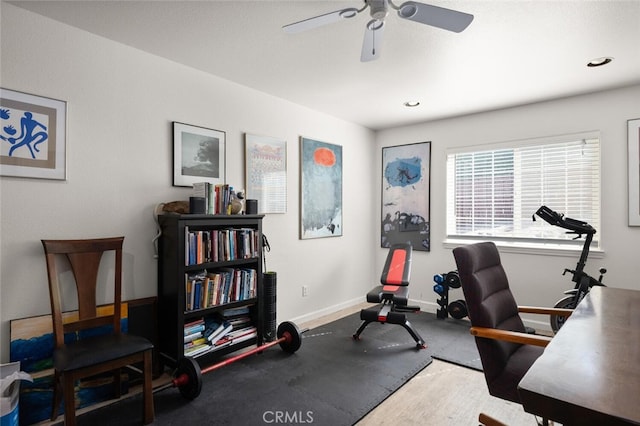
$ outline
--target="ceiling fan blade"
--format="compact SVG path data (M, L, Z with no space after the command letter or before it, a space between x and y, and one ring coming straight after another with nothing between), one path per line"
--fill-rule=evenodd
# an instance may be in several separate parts
M283 26L284 31L289 34L295 34L339 21L342 19L347 19L355 16L361 11L355 8L347 8L321 15Z
M470 14L436 6L412 1L407 1L398 7L398 16L401 18L459 33L468 27L475 17Z
M380 48L382 44L384 29L384 21L374 19L369 22L366 27L361 55L361 62L365 62L372 61L378 58L380 54Z

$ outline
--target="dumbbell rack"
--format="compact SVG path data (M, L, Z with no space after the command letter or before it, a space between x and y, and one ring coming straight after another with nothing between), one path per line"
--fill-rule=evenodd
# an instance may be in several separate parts
M449 289L455 289L460 288L461 285L459 276L457 271L450 271L450 272L434 275L433 281L436 283L433 288L434 292L440 296L437 302L439 307L436 313L438 319L446 319L449 315L456 319L461 319L467 316L467 310L466 301L463 299L459 299L449 303Z

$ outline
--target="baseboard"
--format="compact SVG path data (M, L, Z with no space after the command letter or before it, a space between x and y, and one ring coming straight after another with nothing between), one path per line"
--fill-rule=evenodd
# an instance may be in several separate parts
M297 323L302 323L319 319L319 318L336 313L344 309L352 308L353 307L362 304L363 297L359 297L338 304L329 306L319 310L314 311L310 313L296 317L291 319L292 322Z
M542 320L538 320L527 318L522 317L524 325L535 329L541 331L551 331L551 327L547 316L541 316ZM414 305L420 306L421 311L436 314L439 307L437 303L414 299L410 299L409 304Z
M544 320L534 320L523 318L523 323L527 326L539 331L545 331L550 332L552 331L550 323L547 316L542 316L546 319Z
M316 320L329 315L335 314L343 310L347 310L351 308L358 308L353 311L355 311L367 306L373 306L375 305L364 302L362 297L358 297L338 304L329 306L319 310L293 318L289 321L299 324ZM421 310L425 312L436 313L438 306L436 303L428 302L414 299L410 299L409 304L419 306Z
M414 306L419 306L421 310L421 311L435 314L440 306L436 303L417 299L411 299L410 297L408 304Z
M363 305L363 299L360 297L337 304L303 315L293 318L291 321L295 323L304 323L310 321L316 320L325 316L337 313L339 311ZM436 314L440 306L435 302L427 301L416 299L409 299L409 305L419 306L421 311ZM552 331L548 321L523 318L524 325L538 330L543 331Z

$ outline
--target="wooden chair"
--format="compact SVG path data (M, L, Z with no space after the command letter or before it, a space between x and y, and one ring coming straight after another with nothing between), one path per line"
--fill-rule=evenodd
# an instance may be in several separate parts
M114 371L115 398L120 397L120 368L136 363L142 363L144 376L143 391L143 420L145 425L154 421L154 412L152 388L152 353L153 345L146 338L121 333L121 305L122 249L124 237L80 240L42 240L46 259L55 345L53 353L55 376L54 393L51 420L57 419L61 389L64 396L65 425L75 425L75 396L74 387L77 380L106 372ZM115 258L113 313L105 316L98 316L96 301L98 271L104 252L113 252ZM58 257L66 257L73 275L77 294L78 315L76 319L63 318L63 299L61 285ZM107 334L82 338L82 330L99 327L108 328Z
M509 426L504 423L501 422L494 418L489 416L484 413L480 413L479 418L479 422L480 426Z
M491 395L520 404L518 385L523 376L542 353L546 345L551 341L552 337L528 334L519 313L569 316L573 311L568 309L544 308L517 306L509 285L507 277L501 263L497 247L491 241L454 248L453 252L467 305L471 328L480 356L487 385ZM485 421L491 418L483 414Z

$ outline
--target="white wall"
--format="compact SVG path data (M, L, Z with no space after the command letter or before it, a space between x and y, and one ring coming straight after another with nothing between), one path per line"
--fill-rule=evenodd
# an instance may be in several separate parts
M608 270L604 280L609 286L640 289L640 267L638 252L640 245L640 227L628 227L627 164L627 119L640 118L640 85L632 87L490 112L380 131L377 135L378 147L425 141L432 141L431 202L431 253L417 252L414 256L412 279L412 296L433 308L437 298L433 290L432 275L456 269L451 249L444 248L446 207L446 148L457 147L575 133L594 130L600 131L602 168L602 229L598 229L604 254L602 258L589 258L586 271L596 276L599 266L606 266ZM572 287L569 276L560 275L565 267L575 268L579 256L570 257L503 252L501 256L517 302L524 305L553 306L564 290ZM450 292L450 301L462 297L462 290ZM385 252L378 250L377 255L378 264L384 260ZM378 182L382 178L378 169ZM377 155L380 160L380 149Z
M371 264L376 244L375 186L369 187L375 173L375 134L367 129L203 73L36 15L3 2L2 9L0 85L5 88L67 101L67 144L68 178L66 182L2 177L0 181L0 235L1 363L9 360L9 319L50 313L45 266L40 240L51 238L76 238L125 235L124 297L128 299L155 295L157 275L151 240L156 232L152 212L156 203L189 198L190 189L172 187L172 120L226 131L227 152L227 182L239 188L244 185L243 132L280 137L288 142L288 213L265 217L263 229L273 247L267 258L267 267L278 272L278 321L309 318L361 300L377 274ZM299 136L306 136L343 146L344 237L298 240L299 205ZM302 298L301 285L309 285L310 296Z
M0 330L1 362L8 361L9 319L49 313L45 267L40 238L77 238L120 234L125 235L125 298L156 295L156 268L151 241L155 231L151 212L156 203L189 197L189 189L172 187L171 121L179 121L227 131L227 181L241 187L244 174L242 133L246 132L279 137L288 141L288 213L265 217L264 228L273 249L267 256L268 268L278 272L278 321L307 319L365 299L364 295L378 278L387 252L379 247L381 147L426 141L432 141L431 204L432 252L414 252L411 295L428 310L435 310L432 275L456 269L451 252L441 245L445 235L445 148L587 131L600 130L602 138L603 186L602 244L605 258L589 260L589 272L594 273L599 265L608 266L607 284L620 287L640 288L637 248L640 241L640 228L627 227L626 120L640 117L640 86L521 107L380 131L377 135L368 130L93 35L2 3L0 86L7 88L68 101L68 180L64 182L0 177ZM299 241L299 161L298 138L302 135L344 146L344 237ZM552 306L570 282L560 275L563 268L575 266L576 258L503 253L503 259L519 303ZM302 284L310 286L310 297L301 297Z

